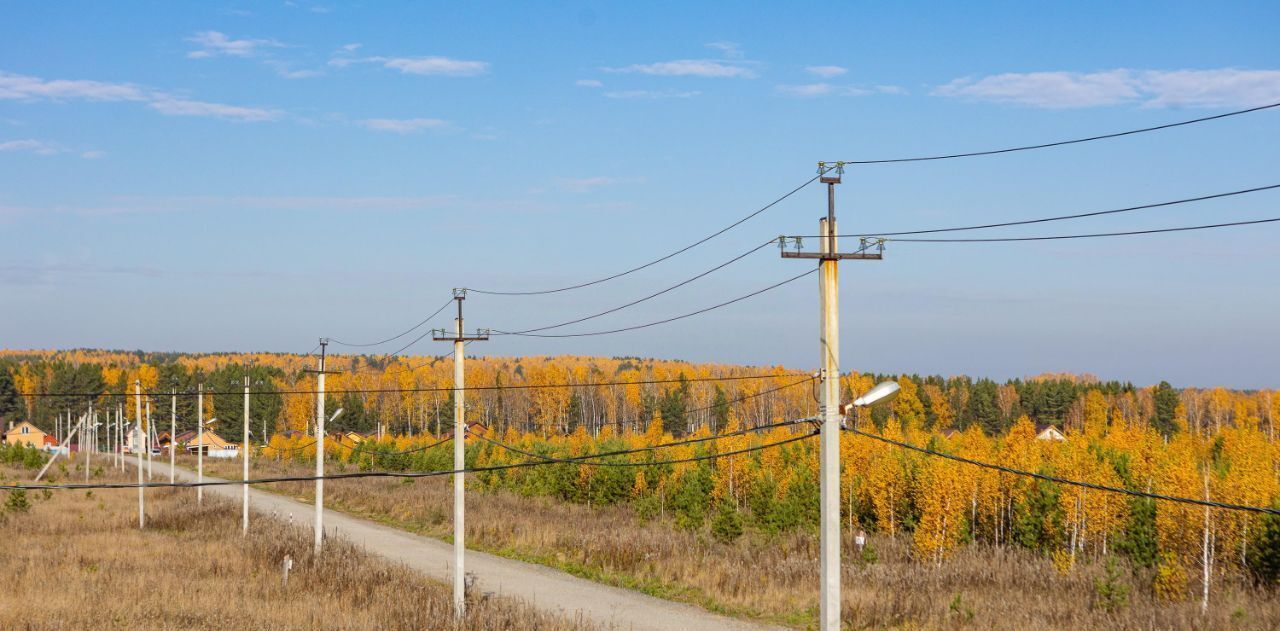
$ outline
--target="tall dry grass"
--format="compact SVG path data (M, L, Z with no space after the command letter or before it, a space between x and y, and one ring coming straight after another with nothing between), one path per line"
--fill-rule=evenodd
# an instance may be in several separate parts
M147 530L138 531L136 493L131 490L28 492L28 510L0 509L0 629L453 629L451 590L404 567L373 557L338 536L328 541L321 558L312 556L311 534L306 530L259 517L248 537L241 536L238 505L207 494L203 506L196 506L190 490L164 489L147 491ZM505 598L488 598L472 603L464 629L580 629L586 625L536 610L529 604ZM295 561L287 585L282 582L281 561L288 555ZM29 481L31 472L0 468L0 476ZM131 481L134 477L107 469L97 480ZM8 494L0 490L0 507ZM83 481L72 473L70 481Z
M1103 563L1085 561L1063 575L1049 560L1022 549L999 549L981 545L966 546L940 565L916 562L908 539L870 536L875 562L860 559L851 540L845 540L843 601L846 626L853 628L947 628L959 626L1008 629L1074 628L1159 629L1280 629L1280 604L1275 595L1229 579L1216 583L1208 614L1201 614L1198 601L1164 602L1152 597L1150 576L1121 565L1116 584L1128 590L1124 604L1109 612L1103 607L1095 582L1104 578ZM469 545L508 556L558 567L589 578L703 606L724 613L806 627L816 619L819 561L816 535L797 531L771 538L751 531L733 543L716 542L708 533L679 530L665 518L644 522L628 506L591 507L505 493L469 493L467 528ZM452 490L447 478L410 480L369 478L328 482L326 486L326 505L413 531L443 538L451 533ZM305 465L255 461L255 475L308 474ZM313 483L272 484L272 490L310 501ZM238 463L216 463L213 473L238 478Z

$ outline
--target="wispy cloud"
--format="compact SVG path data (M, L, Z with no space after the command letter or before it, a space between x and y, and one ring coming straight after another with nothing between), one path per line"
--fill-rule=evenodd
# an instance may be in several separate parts
M463 60L442 56L406 57L397 57L375 56L358 58L341 54L355 50L344 47L342 51L328 62L330 66L341 68L360 63L368 63L379 64L386 68L397 70L404 74L467 77L486 74L490 68L490 62L471 60Z
M29 153L46 156L73 153L79 153L80 157L87 159L93 159L105 156L105 152L97 150L73 150L59 143L35 139L20 139L6 141L0 140L0 153L10 152L15 153Z
M174 116L188 116L211 117L227 120L246 122L257 122L275 120L282 116L282 112L275 110L239 106L175 98L165 98L155 100L148 104L150 108L165 115Z
M641 182L643 178L632 178L609 176L594 176L579 178L561 178L555 181L556 188L569 193L588 193L600 188L622 184Z
M262 48L279 48L285 45L273 39L234 39L222 32L210 30L198 32L185 40L194 44L199 48L188 53L186 57L195 59L208 58L220 56L241 57L250 57L256 55Z
M812 75L824 78L830 78L845 74L849 71L844 67L832 65L822 65L820 66L809 66L805 68L806 72Z
M0 141L0 152L26 152L44 155L52 155L62 152L59 148L49 142L33 139L22 139L18 140Z
M418 118L400 119L376 118L357 121L359 125L371 130L401 134L411 134L433 129L440 129L448 127L449 123L441 119L431 118Z
M194 100L126 83L113 83L83 80L47 80L36 77L0 72L0 100L35 101L64 101L77 100L99 102L135 102L146 103L149 108L162 114L174 116L204 116L229 120L251 122L273 120L283 117L283 113L278 110L239 106Z
M603 87L603 82L593 79L580 79L574 82L576 86L583 87L598 88Z
M1093 73L1059 72L1008 73L982 77L957 79L935 89L933 95L980 101L1007 103L1046 108L1074 108L1108 106L1130 103L1151 107L1248 107L1280 101L1280 70L1244 70L1227 68L1206 70L1140 71L1121 69Z
M604 72L619 73L630 73L661 76L689 76L709 78L754 78L757 74L744 63L718 60L698 59L686 59L646 64L636 64L615 68L603 68Z
M742 50L740 44L734 42L724 41L718 41L705 44L705 47L720 51L725 58L734 59L740 59L746 56Z
M775 90L782 95L801 98L814 98L828 96L861 96L877 94L902 94L906 91L897 86L885 85L867 87L855 85L835 85L824 82L806 84L790 85L775 85Z
M454 195L436 195L432 196L164 196L116 196L94 205L0 206L0 216L12 217L45 215L54 213L93 217L133 214L150 214L255 211L305 212L400 212L429 210L458 204L462 198Z
M690 98L700 95L701 91L665 91L643 90L625 90L621 91L611 91L603 93L604 97L615 99L658 99L681 98Z

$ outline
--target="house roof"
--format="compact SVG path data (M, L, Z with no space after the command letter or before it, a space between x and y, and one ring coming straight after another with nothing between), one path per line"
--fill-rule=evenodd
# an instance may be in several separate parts
M12 434L15 435L22 434L21 429L25 426L41 434L46 434L33 424L27 421L22 421L17 423L10 429L5 432L6 435Z

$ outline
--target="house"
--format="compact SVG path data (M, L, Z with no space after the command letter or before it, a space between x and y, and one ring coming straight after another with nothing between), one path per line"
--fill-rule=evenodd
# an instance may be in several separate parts
M487 433L489 429L485 424L477 421L472 421L467 423L466 424L466 432L468 436L481 436ZM445 433L441 438L452 438L453 434L452 430Z
M1066 437L1057 427L1051 424L1042 424L1036 426L1036 440L1044 440L1065 441Z
M354 431L341 431L328 434L327 439L334 442L348 446L353 447L368 438L364 435Z
M950 440L955 438L961 435L961 433L958 429L950 428L941 432L942 436L946 439Z
M188 453L196 455L202 448L205 456L216 458L235 458L239 453L238 446L225 440L210 430L204 430L203 435L199 435L195 431L185 432L177 437L179 444L184 446Z
M290 429L282 432L281 435L286 439L293 440L291 439L304 438L310 434L300 430Z
M4 442L9 445L16 445L21 444L30 447L39 448L43 447L47 434L29 422L24 421L16 424L10 421L8 430L4 433Z

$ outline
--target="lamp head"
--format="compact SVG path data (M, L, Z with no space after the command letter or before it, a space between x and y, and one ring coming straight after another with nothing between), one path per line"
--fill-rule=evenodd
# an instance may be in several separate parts
M879 402L885 402L890 400L896 396L900 390L899 383L892 381L887 381L878 384L861 396L853 401L852 405L856 407L867 407Z

